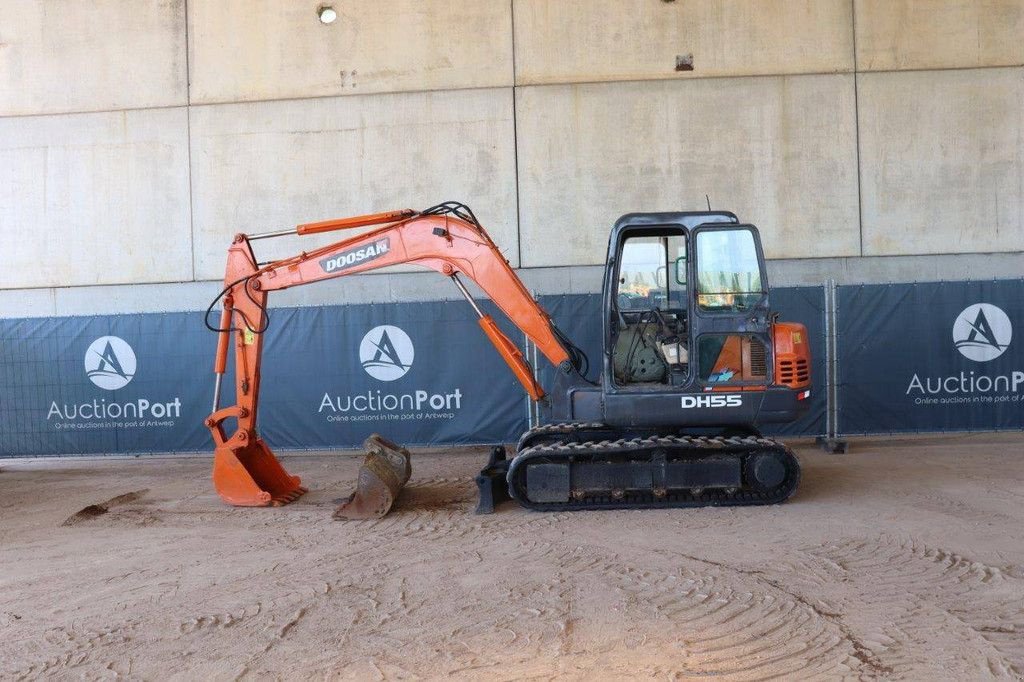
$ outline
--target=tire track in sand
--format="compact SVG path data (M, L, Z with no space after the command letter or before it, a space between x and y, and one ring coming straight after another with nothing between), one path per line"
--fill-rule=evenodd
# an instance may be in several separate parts
M377 535L392 539L427 539L436 541L455 540L468 537L481 538L505 537L535 532L540 529L558 524L570 518L569 513L524 514L503 512L487 515L474 514L477 493L474 480L465 478L433 478L409 483L404 488L391 512L381 519L343 522L359 532Z
M988 673L997 677L1019 679L1024 677L1024 582L996 567L972 560L953 551L925 545L914 539L883 536L877 539L857 538L828 542L801 552L840 568L852 594L849 598L869 607L876 630L872 651L896 671L909 674L928 663L955 675L959 669L965 674L977 673L970 661L958 656L957 651L963 642L973 642L972 650L981 654ZM941 649L948 658L940 661L931 660L919 652L935 648L939 640L948 640L949 644Z
M803 678L833 678L860 672L878 675L888 672L857 643L834 617L753 574L694 558L658 553L647 553L634 562L623 561L618 554L591 547L572 548L540 542L522 542L508 560L528 564L539 562L553 566L552 586L559 602L572 602L572 584L599 591L603 587L620 595L626 607L641 612L633 622L644 630L633 634L647 640L660 640L677 652L676 674L722 675L745 680L766 679L799 674ZM588 615L579 613L575 617L577 636ZM638 567L639 560L651 560L649 565Z

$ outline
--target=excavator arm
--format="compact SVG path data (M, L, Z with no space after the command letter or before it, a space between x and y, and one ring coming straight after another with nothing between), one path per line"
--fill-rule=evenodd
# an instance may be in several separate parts
M304 492L297 477L288 475L256 432L263 333L268 326L267 299L269 292L407 263L423 266L451 278L479 315L479 324L533 400L542 400L544 393L519 349L475 303L459 276L473 280L554 366L569 368L572 358L545 311L538 305L471 211L460 204L443 204L423 212L404 210L300 225L293 229L261 235L238 234L229 248L215 366L216 379L213 412L206 421L215 441L214 482L220 496L232 505L257 506L288 503ZM306 235L381 224L377 229L290 258L259 264L253 252L252 240L293 234ZM220 388L232 339L234 344L236 404L220 408ZM238 423L232 435L225 432L225 422L232 418Z

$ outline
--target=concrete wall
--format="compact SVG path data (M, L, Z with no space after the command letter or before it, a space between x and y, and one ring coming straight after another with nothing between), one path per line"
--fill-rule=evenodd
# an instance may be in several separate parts
M857 69L864 71L910 70L1012 66L1024 64L1024 5L1018 0L858 0L854 3L857 40Z
M113 0L16 0L3 3L0 13L0 116L113 110L182 105L187 104L185 0L137 1Z
M323 26L315 9L331 0L89 0L20 0L0 13L0 245L10 265L0 273L0 316L194 308L214 292L231 234L277 228L304 221L461 198L471 203L530 286L544 292L596 290L609 226L623 211L701 208L708 194L714 207L732 209L762 229L775 283L810 283L832 275L846 281L1021 276L1024 246L1024 0L415 0L334 2L339 20ZM429 274L373 274L285 293L276 303L447 297L447 285ZM262 257L295 253L318 240L261 243Z
M512 59L511 10L508 0L340 0L334 4L339 18L329 26L322 25L314 15L319 3L291 0L188 0L191 103L206 103L364 94L386 92L512 86Z
M524 266L603 263L610 222L623 213L704 206L709 196L713 207L729 209L762 227L768 258L857 256L859 248L854 80L852 75L783 76L528 87L521 88L517 98L522 253ZM546 243L554 223L561 223L571 238L558 250Z
M261 232L324 219L407 207L425 208L449 197L488 197L482 214L493 237L517 265L516 192L512 90L506 88L432 92L420 92L191 107L192 173L196 276L202 280L223 277L225 249L236 232ZM259 244L261 260L287 256L342 238L337 232L315 238L269 240Z
M6 266L0 270L0 287L52 287L123 283L179 281L192 278L188 154L188 112L184 107L50 116L0 117L0 241Z
M514 1L516 82L521 85L578 82L677 78L682 79L758 75L853 72L854 62L851 2L847 0L605 0L518 0ZM692 57L692 70L676 70L679 58Z
M860 76L860 136L864 255L1023 251L1024 247L1024 69L1016 68L870 73Z

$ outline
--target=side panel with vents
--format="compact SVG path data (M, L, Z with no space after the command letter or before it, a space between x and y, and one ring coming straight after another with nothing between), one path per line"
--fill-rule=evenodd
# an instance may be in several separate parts
M802 389L810 386L810 347L806 329L803 324L779 322L774 325L773 334L775 350L775 383L794 389Z

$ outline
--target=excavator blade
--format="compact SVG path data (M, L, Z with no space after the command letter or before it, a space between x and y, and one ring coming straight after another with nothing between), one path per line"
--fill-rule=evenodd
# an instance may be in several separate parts
M388 513L398 496L401 489L411 476L411 467L410 454L406 449L374 433L363 443L367 454L359 471L356 490L334 513L335 518L348 520L380 518Z
M227 503L236 506L281 506L292 502L306 492L299 477L289 475L263 441L258 439L240 448L233 448L223 445L216 448L214 456L213 481L218 494Z

